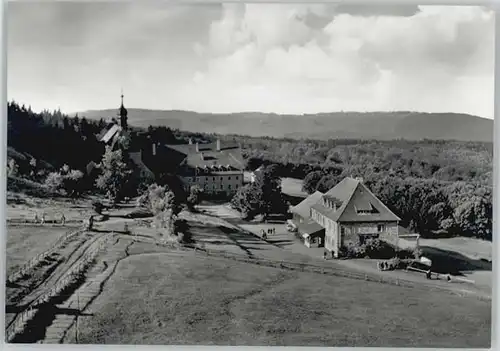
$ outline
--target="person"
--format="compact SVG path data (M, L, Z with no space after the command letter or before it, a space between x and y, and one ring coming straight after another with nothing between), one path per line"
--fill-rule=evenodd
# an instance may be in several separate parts
M427 279L431 279L431 270L429 269L426 273L426 277Z
M265 240L267 240L267 235L264 231L262 238Z
M92 231L93 224L94 218L93 218L94 216L92 215L89 217L87 230L90 231Z
M61 218L61 223L64 227L65 224L65 221L66 219L64 215L64 213L62 213Z
M39 222L39 218L37 213L35 213L34 223L38 223Z
M327 258L327 254L325 250L323 254L323 259L326 260Z
M451 277L449 273L447 276L447 281L450 282L451 281Z
M277 228L273 227L272 232L273 236L274 235L276 234L276 229Z
M41 219L41 223L42 225L45 224L45 213L43 213Z

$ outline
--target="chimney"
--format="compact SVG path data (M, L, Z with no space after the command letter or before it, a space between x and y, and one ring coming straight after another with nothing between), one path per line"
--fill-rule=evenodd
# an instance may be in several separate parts
M156 156L156 145L154 142L152 145L152 155L155 156Z
M200 143L196 142L196 152L199 152L199 144Z
M218 137L216 144L217 151L220 151L221 149L220 139Z

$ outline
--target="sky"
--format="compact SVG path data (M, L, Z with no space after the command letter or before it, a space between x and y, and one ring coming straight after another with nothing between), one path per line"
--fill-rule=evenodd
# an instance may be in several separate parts
M126 108L169 109L220 113L253 111L295 114L340 111L386 111L459 112L493 119L494 79L494 12L482 7L468 7L395 5L384 6L319 4L173 4L149 2L113 2L11 2L8 6L7 22L8 98L31 106L35 111L58 108L68 113L93 109L117 108L123 88Z

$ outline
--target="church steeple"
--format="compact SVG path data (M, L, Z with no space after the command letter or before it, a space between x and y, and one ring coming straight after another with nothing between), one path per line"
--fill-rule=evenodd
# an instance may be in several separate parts
M119 111L119 113L121 126L125 131L128 127L127 122L127 116L128 112L126 108L124 107L123 100L124 96L122 90L121 97L121 105Z

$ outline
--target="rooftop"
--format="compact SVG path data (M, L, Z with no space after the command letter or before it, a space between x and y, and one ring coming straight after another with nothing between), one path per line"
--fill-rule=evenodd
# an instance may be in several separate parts
M400 221L400 219L377 198L366 186L363 182L357 179L347 177L339 183L325 194L325 198L338 200L342 205L334 209L325 206L322 199L311 207L325 216L337 222L360 222L383 221ZM366 211L362 213L359 211Z
M217 148L217 142L216 143L200 144L164 145L170 149L176 151L180 156L183 159L181 163L191 169L196 169L201 172L209 173L216 172L223 172L234 171L241 172L245 166L244 160L239 146L235 143L226 143L220 142L220 149Z

